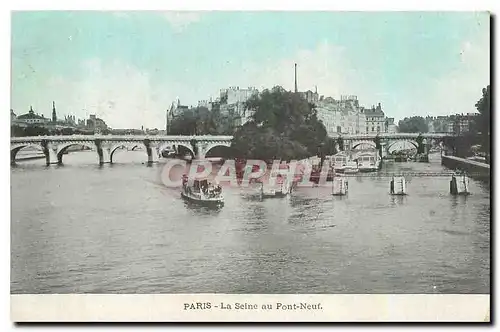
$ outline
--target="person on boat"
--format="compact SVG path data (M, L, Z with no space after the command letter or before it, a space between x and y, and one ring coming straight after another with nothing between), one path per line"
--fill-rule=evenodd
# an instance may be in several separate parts
M220 185L218 184L217 184L214 189L214 193L218 195L221 193L222 189Z

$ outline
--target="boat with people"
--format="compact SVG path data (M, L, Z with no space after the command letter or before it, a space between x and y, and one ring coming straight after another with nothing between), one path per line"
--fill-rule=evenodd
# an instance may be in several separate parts
M221 186L218 184L210 182L208 179L195 179L190 184L187 177L188 176L183 176L183 180L181 192L181 197L187 201L198 204L208 206L219 207L224 205L224 199Z
M374 172L378 170L380 166L380 160L378 160L376 153L371 153L369 154L360 154L357 159L358 167L359 172Z
M261 185L260 192L261 198L280 198L285 197L291 194L292 190L292 183L280 174L270 178L266 181L263 180L259 181Z
M338 173L350 174L354 174L359 172L358 165L356 161L352 160L352 156L348 155L344 152L341 152L336 155L332 157L333 163L333 167L335 172Z
M351 161L353 160L349 161L337 168L336 166L335 171L337 172L347 174L355 174L359 172L358 163L355 161Z

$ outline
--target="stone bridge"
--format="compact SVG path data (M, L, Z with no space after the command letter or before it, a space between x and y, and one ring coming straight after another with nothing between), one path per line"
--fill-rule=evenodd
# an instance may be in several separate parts
M443 142L447 138L453 138L457 136L450 133L381 133L377 134L350 134L333 136L333 138L342 140L344 144L344 150L353 150L362 145L368 145L374 148L376 147L375 140L378 135L382 148L386 154L388 153L390 148L395 144L399 142L408 142L416 148L418 147L417 137L422 136L422 142L427 149L433 141L438 142Z
M212 148L219 146L229 147L234 136L144 136L126 135L122 136L106 135L70 135L66 136L11 137L11 163L15 163L17 153L22 149L28 147L34 147L45 155L47 165L56 163L61 164L64 155L70 147L77 145L85 146L97 153L99 164L112 163L114 153L121 148L134 149L141 146L147 152L148 164L158 161L162 151L171 146L182 146L189 150L196 159L203 159ZM396 133L392 134L386 133L378 133L383 150L387 151L395 143L401 141L407 141L417 146L416 139L421 135L424 140L424 144L428 145L432 139L440 141L448 137L456 137L452 134L440 133ZM340 135L334 138L343 140L345 150L351 150L362 144L368 144L375 148L374 141L378 134L354 134L352 135Z
M182 146L189 150L195 158L203 159L212 148L219 146L224 146L229 147L233 136L137 136L127 135L123 136L103 135L72 135L70 136L47 136L25 137L11 137L11 163L15 163L17 153L22 149L28 147L34 147L45 155L47 165L56 163L62 164L63 157L70 147L77 145L85 146L92 150L97 152L99 164L112 163L114 153L119 149L133 149L137 147L143 147L147 154L148 165L158 160L161 156L161 152L168 147L177 146Z

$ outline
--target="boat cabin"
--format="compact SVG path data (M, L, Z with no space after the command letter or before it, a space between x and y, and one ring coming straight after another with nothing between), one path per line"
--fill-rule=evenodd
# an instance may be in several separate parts
M358 164L362 165L371 166L375 166L376 164L376 154L372 153L368 154L366 153L364 154L359 154L357 158Z

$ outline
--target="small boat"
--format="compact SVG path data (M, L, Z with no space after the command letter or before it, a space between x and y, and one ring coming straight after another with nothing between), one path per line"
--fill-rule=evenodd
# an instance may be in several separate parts
M292 188L291 182L281 176L279 174L275 181L272 180L265 184L265 181L261 181L261 198L278 198L285 197L291 194Z
M338 168L335 168L335 171L340 173L349 174L354 174L359 172L359 170L357 162L353 161L347 161L347 162Z
M454 195L468 195L470 194L469 189L469 179L466 175L465 173L461 174L456 174L452 175L452 178L450 182L450 193Z
M402 176L398 176L396 177L392 177L392 179L390 183L390 191L391 195L407 195L406 186L406 179Z
M193 181L192 185L190 185L187 177L183 176L183 183L181 191L181 197L186 200L190 202L202 205L208 206L219 207L224 205L224 199L222 193L222 188L218 184L214 184L210 182L206 179L198 180Z
M360 155L358 158L358 168L359 172L373 172L377 171L379 167L379 163L375 155Z

